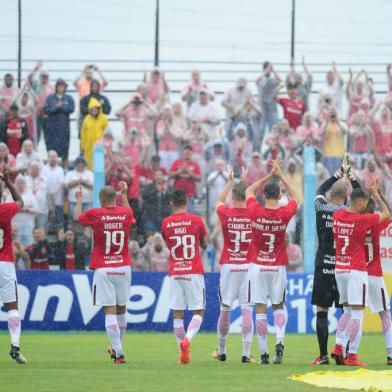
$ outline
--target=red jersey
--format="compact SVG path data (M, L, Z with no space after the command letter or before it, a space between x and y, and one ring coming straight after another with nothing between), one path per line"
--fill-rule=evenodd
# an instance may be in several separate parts
M377 224L376 226L368 230L366 234L365 242L366 254L366 258L368 270L368 275L373 276L377 276L382 277L383 275L381 259L380 254L380 242L381 232L388 227L391 222L388 218L387 220Z
M252 236L251 220L247 208L232 208L222 205L218 207L217 212L221 224L224 242L223 248L220 260L220 264L248 264L247 255Z
M12 244L11 229L11 221L14 216L20 211L18 203L13 202L11 203L4 203L0 204L0 262L14 262L14 257Z
M282 106L284 113L284 117L289 123L290 127L296 130L297 127L301 125L301 121L302 117L306 110L306 106L304 101L300 99L294 100L287 98L280 98L276 101Z
M127 207L111 207L93 208L80 215L79 222L83 225L93 227L93 241L94 245L89 268L94 270L98 268L113 267L131 266L132 262L130 256L128 244L131 225L135 223L135 220L132 209Z
M142 166L139 175L140 173L140 177L143 177L150 181L152 181L155 179L155 175L156 171L160 171L165 176L169 175L168 174L166 169L160 166L158 170L154 171L151 167L148 167Z
M287 226L290 220L295 214L297 210L297 201L291 200L287 205L274 209L269 209L259 204L255 197L247 199L247 206L252 224L252 240L250 244L247 258L248 262L268 266L288 265L288 258L285 243L285 235Z
M200 241L207 236L207 232L204 224L199 216L188 213L178 213L170 216L163 220L162 225L162 234L167 244L170 251L169 266L169 276L175 275L192 274L203 274L204 270L200 250Z
M367 230L377 225L380 218L380 214L361 214L353 212L350 212L346 209L342 209L335 212L332 217L333 219L333 231L336 247L336 269L345 270L352 270L367 271L365 247L365 239Z
M175 178L173 185L173 190L181 189L185 191L188 197L194 197L196 193L196 189L195 180L191 178L187 172L182 172L179 177ZM190 161L176 160L171 167L170 172L175 172L181 168L186 167L188 171L196 175L201 175L200 166L194 161Z
M75 256L74 245L68 245L66 248L66 252L65 269L68 270L75 270L76 268L75 261Z

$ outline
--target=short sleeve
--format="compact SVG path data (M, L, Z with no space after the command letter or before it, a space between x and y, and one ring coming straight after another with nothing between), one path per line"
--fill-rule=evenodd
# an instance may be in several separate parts
M289 217L293 216L297 211L298 204L297 203L295 200L290 200L288 204L284 207L286 212Z
M217 213L220 218L226 216L227 208L227 206L223 204L222 204L216 209Z
M128 217L130 225L132 225L136 224L136 220L134 216L133 210L130 208L128 212Z
M170 169L171 172L173 172L177 170L179 165L178 162L180 161L177 161L179 160L175 161L172 165Z
M10 219L14 217L20 210L19 204L15 202L10 202L12 203L6 203L0 204L0 212L2 216L8 218L6 219Z
M201 172L199 164L198 165L195 161L194 168L194 174L199 175L201 175Z
M286 99L284 98L279 98L276 100L280 105L285 106L286 104Z
M371 213L373 214L361 214L361 223L362 223L368 228L370 228L378 224L380 219L380 215L376 213Z
M380 223L379 222L378 229L380 231L381 231L385 229L389 226L391 222L390 219L388 219L384 221Z
M85 226L90 226L93 224L94 220L94 215L93 210L89 210L84 213L82 213L79 217L79 223Z
M260 205L255 197L252 197L248 199L247 198L246 205L248 209L250 214L253 215L258 211L261 206Z

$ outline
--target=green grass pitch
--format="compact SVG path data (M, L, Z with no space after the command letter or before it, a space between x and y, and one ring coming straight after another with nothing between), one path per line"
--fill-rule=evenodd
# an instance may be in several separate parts
M320 391L320 389L301 383L291 381L286 378L294 373L304 373L317 370L353 370L348 368L334 366L318 368L308 365L317 355L317 344L315 335L287 335L285 345L284 364L264 366L240 363L241 353L241 336L231 334L228 341L228 360L223 363L211 359L211 353L216 347L216 335L201 333L193 340L191 348L191 365L183 366L177 364L178 357L174 336L169 333L142 333L130 332L125 336L124 349L128 363L123 365L112 365L106 352L108 340L104 333L44 333L24 332L22 336L22 351L29 361L28 365L18 365L9 358L9 336L3 331L0 335L0 392L13 392L79 392L166 391L177 392L188 391L241 391L262 390L270 392ZM369 369L386 369L385 361L386 357L382 335L364 335L361 343L360 358L370 363ZM253 341L252 354L258 359L257 337ZM269 346L272 353L274 341L273 336L269 336ZM327 389L332 392L338 390Z

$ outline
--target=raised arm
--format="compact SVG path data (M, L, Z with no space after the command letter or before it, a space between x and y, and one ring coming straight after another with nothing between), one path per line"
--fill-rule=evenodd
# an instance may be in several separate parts
M99 67L95 65L94 68L94 70L98 73L100 80L102 84L102 86L101 90L103 90L109 83L107 79L104 76L102 72L99 68Z
M378 190L378 187L379 181L377 177L372 180L372 181L369 186L369 192L370 194L374 199L378 205L380 209L380 217L379 221L380 223L388 219L390 219L390 212L386 203L385 203Z
M226 183L222 191L219 195L216 201L216 208L217 210L220 206L225 204L227 197L229 193L232 189L234 185L234 172L233 168L229 165L227 167L227 172L228 178Z
M16 189L12 183L9 177L9 170L8 166L4 165L3 167L3 171L4 172L0 173L0 178L4 183L8 189L11 195L13 200L18 204L19 209L23 208L24 204L23 200L20 194Z
M79 218L82 213L82 208L83 196L82 187L80 186L78 191L75 192L75 196L77 201L76 204L74 215L74 219L75 221L79 221Z
M121 194L122 206L130 208L129 202L128 199L128 186L126 182L125 181L121 181L121 186L122 186L121 190Z

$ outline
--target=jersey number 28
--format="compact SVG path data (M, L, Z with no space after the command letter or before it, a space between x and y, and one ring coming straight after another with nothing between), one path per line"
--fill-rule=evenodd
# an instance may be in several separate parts
M175 240L176 242L172 248L171 249L171 254L173 258L177 260L181 259L176 256L176 250L182 245L183 255L182 259L186 260L190 260L194 258L195 256L195 236L193 235L184 235L182 236L176 236L170 237L170 240Z

